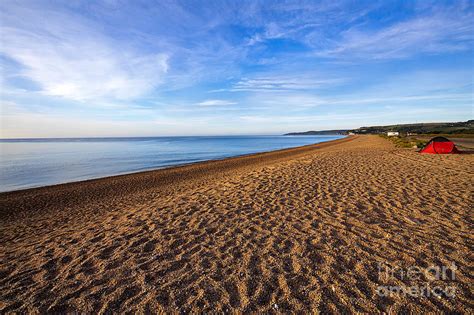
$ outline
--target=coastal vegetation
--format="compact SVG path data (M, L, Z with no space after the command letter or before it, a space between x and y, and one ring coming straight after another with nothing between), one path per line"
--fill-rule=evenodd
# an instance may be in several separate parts
M397 132L408 135L419 134L423 134L442 135L440 134L450 135L469 134L474 135L474 120L469 120L464 122L452 122L430 123L401 124L394 125L378 126L362 127L349 131L358 134L380 134L390 132Z
M420 140L415 138L405 136L391 137L384 134L379 134L380 137L387 139L394 143L396 147L403 148L420 148L424 147L427 143L428 141L424 140Z
M407 136L419 135L430 136L441 135L460 138L461 137L474 137L474 120L469 120L464 122L451 122L429 123L399 124L394 125L376 126L362 127L355 129L325 130L317 131L295 132L284 134L287 135L323 135L346 134L385 134L388 132L398 132L402 135Z

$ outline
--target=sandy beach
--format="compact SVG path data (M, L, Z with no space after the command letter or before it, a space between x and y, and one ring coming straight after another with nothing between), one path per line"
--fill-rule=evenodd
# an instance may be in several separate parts
M303 147L135 174L0 194L1 249L0 286L0 309L2 313L15 312L168 312L313 312L332 313L359 312L473 312L473 300L471 263L473 242L472 215L472 185L474 177L474 155L420 155L413 150L396 148L388 141L376 136L356 136L334 141ZM400 274L388 276L379 268L388 264L400 272L415 267L422 271L434 266L450 266L447 280L421 272L418 278ZM442 294L419 294L415 296L401 292L387 294L386 287L427 287L440 287ZM455 291L453 296L446 293L448 287Z

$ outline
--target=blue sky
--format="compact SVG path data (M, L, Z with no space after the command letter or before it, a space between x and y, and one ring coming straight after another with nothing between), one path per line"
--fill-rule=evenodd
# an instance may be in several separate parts
M278 134L293 131L336 129L385 124L439 121L461 121L473 118L473 81L474 1L468 1L254 1L30 1L5 1L0 1L1 43L0 47L1 137L142 136L177 135Z

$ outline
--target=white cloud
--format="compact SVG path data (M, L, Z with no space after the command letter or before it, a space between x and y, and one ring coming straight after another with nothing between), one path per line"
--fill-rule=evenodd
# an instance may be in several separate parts
M74 15L56 11L44 11L39 13L30 9L14 7L10 7L2 16L3 23L1 32L2 38L1 53L16 61L22 66L17 75L27 78L37 83L41 87L40 94L62 97L73 100L86 101L92 101L109 99L116 100L129 100L143 95L154 89L162 80L168 69L168 56L164 53L156 53L142 54L122 42L116 41L98 32L101 28L86 19Z
M258 43L263 42L270 39L274 39L283 37L288 36L288 33L292 33L296 30L287 31L289 30L282 30L276 23L272 22L271 22L266 25L265 26L265 32L261 33L257 33L250 38L247 43L248 46L252 46Z
M232 86L231 91L272 91L305 90L315 89L323 87L337 84L343 81L343 79L321 79L306 77L302 75L298 76L294 75L295 76L272 76L249 78L243 78Z
M234 105L238 103L236 102L226 100L212 99L208 100L207 100L197 103L197 105L204 106L221 106Z

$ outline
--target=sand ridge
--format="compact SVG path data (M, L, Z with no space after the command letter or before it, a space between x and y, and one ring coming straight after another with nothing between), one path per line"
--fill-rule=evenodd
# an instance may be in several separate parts
M470 209L472 203L473 155L420 155L412 150L394 148L387 140L373 136L359 136L330 144L263 155L258 159L219 164L213 171L201 165L186 174L186 168L176 171L171 177L155 172L1 195L2 214L0 284L0 307L1 311L46 312L80 311L85 312L133 311L192 312L208 311L237 312L397 312L455 311L468 313L473 309L472 274L469 270L473 242ZM379 296L376 288L381 285L413 285L412 280L380 279L377 267L380 261L403 267L457 264L456 279L448 283L456 287L456 297L437 297ZM73 190L80 191L70 202L62 200ZM149 182L161 176L169 180L158 183ZM34 208L34 199L39 197L38 212ZM94 189L99 193L83 196Z

